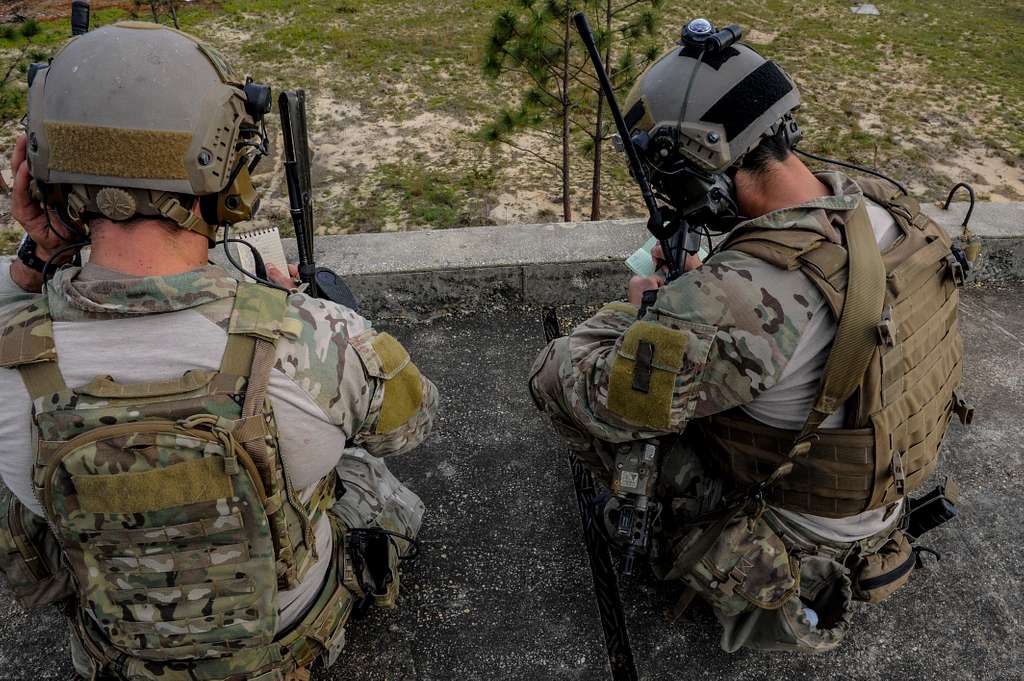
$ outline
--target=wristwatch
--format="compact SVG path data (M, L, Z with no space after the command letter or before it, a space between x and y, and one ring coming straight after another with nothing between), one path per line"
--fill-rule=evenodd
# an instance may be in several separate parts
M36 256L37 243L26 234L23 238L17 250L17 258L26 266L41 273L45 270L46 262Z

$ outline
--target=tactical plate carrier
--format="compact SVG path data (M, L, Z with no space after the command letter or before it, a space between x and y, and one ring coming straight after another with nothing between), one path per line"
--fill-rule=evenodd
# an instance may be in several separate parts
M922 212L917 202L877 180L857 180L865 195L885 207L901 229L901 237L882 254L885 288L883 313L877 325L877 337L869 340L867 367L846 405L848 411L844 428L816 430L817 437L805 454L792 458L793 470L765 490L766 500L774 506L831 518L845 517L892 504L917 489L936 467L940 446L953 413L969 424L974 412L954 392L961 381L963 350L957 314L963 272L945 232ZM721 248L738 250L788 270L800 269L821 292L837 321L848 312L848 249L813 232L796 230L739 229ZM799 433L770 427L736 410L701 420L701 428L726 473L742 488L761 483L785 461ZM857 210L847 222L847 238L857 227L855 220L867 221L866 211ZM829 383L828 367L822 385ZM871 231L869 222L858 227Z
M240 283L230 318L227 345L219 371L190 371L175 381L126 385L102 376L75 390L67 388L58 366L46 297L19 312L0 337L0 366L18 369L31 396L37 433L32 482L63 560L47 570L71 572L77 638L100 669L119 678L160 681L276 679L327 651L333 662L355 597L345 585L345 560L333 558L325 584L309 615L278 639L278 591L298 586L318 559L313 528L335 501L335 475L323 479L306 502L298 499L278 450L277 426L266 393L286 306L286 293L257 285ZM0 530L0 548L7 547L5 573L23 576L32 570L11 571L11 546L28 546L31 533L8 521ZM337 554L343 554L343 527L330 515ZM30 516L15 500L5 520ZM32 594L23 582L22 594Z

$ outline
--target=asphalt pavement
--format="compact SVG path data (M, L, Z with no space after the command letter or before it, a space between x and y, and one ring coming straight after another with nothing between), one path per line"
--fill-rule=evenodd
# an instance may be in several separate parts
M405 574L398 610L376 611L350 626L346 651L335 666L314 680L372 681L610 679L568 467L562 447L532 406L525 389L530 363L544 344L538 310L508 307L429 321L387 323L441 390L442 408L434 433L417 452L392 460L395 473L421 495L428 508L422 534L425 556ZM956 478L961 488L960 518L928 535L924 543L942 554L942 561L916 572L908 585L879 607L858 606L850 635L837 651L818 656L747 652L728 655L718 648L719 627L706 607L694 607L681 621L669 622L666 613L678 597L679 587L643 578L622 583L629 627L641 680L695 679L1004 680L1024 678L1024 555L1022 544L1024 460L1024 286L990 287L966 289L961 309L967 359L964 393L978 410L973 428L953 427L942 452L942 469ZM0 679L71 679L64 625L56 612L27 613L0 595Z

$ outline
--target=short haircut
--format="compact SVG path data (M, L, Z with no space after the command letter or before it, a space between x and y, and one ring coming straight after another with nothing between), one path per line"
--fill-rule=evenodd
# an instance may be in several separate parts
M780 163L786 160L792 153L784 125L780 127L774 134L764 136L756 147L744 155L739 167L755 174L762 175L768 173L773 163Z

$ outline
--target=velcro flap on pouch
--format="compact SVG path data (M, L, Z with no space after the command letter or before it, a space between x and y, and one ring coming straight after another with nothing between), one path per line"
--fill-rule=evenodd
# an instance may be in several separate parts
M103 398L141 398L183 394L195 391L209 384L217 372L212 371L190 370L184 374L181 378L164 381L134 384L126 384L118 382L110 376L97 377L84 386L75 390L76 393Z
M76 475L72 477L81 510L90 513L140 513L224 498L233 496L231 477L226 473L220 459L208 457L187 461L165 468L143 472L133 472L108 475Z
M641 321L633 324L625 334L611 366L608 389L608 409L629 422L642 426L665 429L671 427L671 411L676 377L682 367L689 338L685 331L672 329L658 323Z

